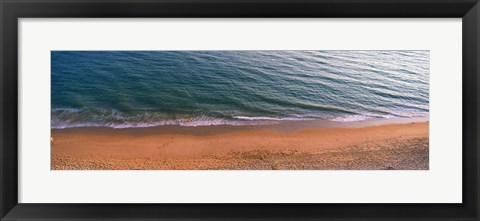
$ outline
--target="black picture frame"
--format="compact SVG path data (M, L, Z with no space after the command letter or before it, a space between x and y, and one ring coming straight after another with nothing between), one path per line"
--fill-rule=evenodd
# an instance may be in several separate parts
M371 220L479 220L479 100L480 6L477 0L237 0L119 0L115 1L103 0L0 0L1 57L0 62L1 72L0 79L1 85L0 152L1 156L0 169L0 220L121 220L188 220L192 219L241 220ZM463 203L459 204L30 204L18 203L18 66L18 18L46 18L69 17L103 18L162 17L211 17L215 18L238 17L259 17L263 18L292 17L315 17L384 18L391 17L420 18L429 17L434 18L453 17L462 18L462 33L463 133Z

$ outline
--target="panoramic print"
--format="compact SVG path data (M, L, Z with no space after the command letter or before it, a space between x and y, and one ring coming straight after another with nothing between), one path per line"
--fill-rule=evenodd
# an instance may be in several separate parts
M314 51L254 50L250 51L51 51L51 170L429 170L429 51Z

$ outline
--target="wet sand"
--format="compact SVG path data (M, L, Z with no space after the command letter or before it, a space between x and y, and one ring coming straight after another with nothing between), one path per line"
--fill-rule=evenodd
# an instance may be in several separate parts
M372 126L341 128L296 127L291 128L252 126L237 127L233 126L213 126L191 127L165 126L146 128L118 129L102 128L52 129L51 170L429 170L429 122L420 122Z

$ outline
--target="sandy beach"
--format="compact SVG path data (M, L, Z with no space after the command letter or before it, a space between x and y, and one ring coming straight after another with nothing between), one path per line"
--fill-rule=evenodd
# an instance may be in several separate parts
M422 122L351 128L307 128L291 130L278 130L253 127L214 126L194 127L185 127L167 126L147 128L116 129L106 128L75 128L59 130L52 130L51 170L429 170L429 122Z

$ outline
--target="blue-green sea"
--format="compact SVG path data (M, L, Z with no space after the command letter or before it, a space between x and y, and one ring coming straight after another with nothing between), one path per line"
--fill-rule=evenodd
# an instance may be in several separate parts
M51 126L56 129L76 127L110 127L114 128L147 127L166 125L193 126L218 125L254 125L273 124L284 121L298 121L321 120L331 122L349 122L388 118L429 118L429 51L51 51Z

